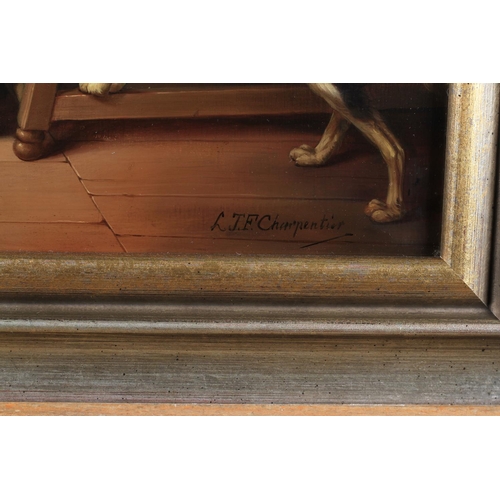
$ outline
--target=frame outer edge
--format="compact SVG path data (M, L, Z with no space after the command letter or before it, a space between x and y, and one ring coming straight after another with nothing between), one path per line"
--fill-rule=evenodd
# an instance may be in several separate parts
M491 274L489 296L489 306L492 313L498 318L500 318L500 234L500 175L497 174L495 200L496 205L495 210L495 215L492 239L492 253ZM500 169L500 146L497 152L497 172ZM497 139L500 140L500 133Z
M450 85L448 128L445 183L446 189L443 206L442 257L485 304L488 298L488 286L495 187L496 160L498 129L499 97L499 84L459 84Z

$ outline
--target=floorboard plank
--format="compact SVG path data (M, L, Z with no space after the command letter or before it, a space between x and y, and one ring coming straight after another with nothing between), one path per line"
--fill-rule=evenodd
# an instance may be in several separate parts
M419 257L431 255L435 248L431 246L412 245L363 243L358 244L341 240L332 245L318 245L302 249L296 242L243 240L195 238L150 237L146 236L118 236L119 240L128 253L191 254L199 254L266 255L364 255L368 254L394 256L415 256Z
M338 239L363 244L380 243L423 246L438 245L439 227L434 226L424 219L417 219L389 225L374 224L363 212L365 202L298 200L290 200L226 198L197 198L195 206L181 197L130 197L100 196L94 198L106 221L118 236L162 236L192 238L206 238L295 242L298 251L305 244L328 240L324 245L326 249L335 248ZM240 217L233 214L245 214Z
M63 251L67 248L107 248L109 244L82 246L83 237L76 235L80 223L101 223L103 210L110 226L117 234L121 243L132 252L165 252L266 253L303 254L300 245L330 239L321 231L300 238L267 232L235 231L217 235L210 229L219 214L247 213L270 217L278 214L282 221L329 217L345 220L350 241L337 241L309 248L309 254L329 254L341 251L353 254L395 255L396 246L401 245L401 255L430 255L436 251L439 241L440 157L436 149L441 111L386 111L389 123L404 143L408 158L404 186L406 217L404 223L378 227L363 217L363 206L373 198L386 198L387 172L380 153L353 129L348 133L343 148L327 167L316 169L297 168L288 159L289 150L302 143L313 144L319 139L328 115L266 118L177 120L77 122L60 124L59 131L77 130L76 137L92 139L70 143L65 150L70 163L61 155L33 163L22 162L13 156L11 138L5 136L0 142L0 152L9 150L1 163L5 179L0 189L0 222L21 223L76 222L76 227L69 232L76 241L68 246L62 236L53 238L53 248L48 247L48 239L39 238L42 251ZM29 239L21 240L27 229L22 226L12 232L7 248L14 248L23 240L30 251L34 249ZM360 203L348 215L353 203Z
M104 224L44 223L0 223L0 251L5 252L75 252L120 253L125 251L111 230Z
M0 222L82 222L97 223L102 221L102 217L83 187L69 164L60 162L22 162L5 162L1 163L2 181L0 185Z
M367 200L387 188L387 169L380 155L374 150L359 153L355 151L346 152L325 168L298 168L291 162L288 155L295 143L287 141L259 144L243 142L232 142L228 143L179 141L164 143L117 144L101 143L68 154L71 163L89 192L96 195L134 195L235 196L250 196L284 198L346 199Z

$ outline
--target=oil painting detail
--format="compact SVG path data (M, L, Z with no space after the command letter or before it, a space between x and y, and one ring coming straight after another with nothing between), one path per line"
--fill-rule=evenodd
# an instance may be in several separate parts
M432 255L439 251L440 206L442 197L446 109L446 94L417 84L327 84L298 85L48 84L19 84L6 87L2 101L2 161L6 180L0 194L1 251L19 251L272 254ZM9 140L15 154L8 153Z

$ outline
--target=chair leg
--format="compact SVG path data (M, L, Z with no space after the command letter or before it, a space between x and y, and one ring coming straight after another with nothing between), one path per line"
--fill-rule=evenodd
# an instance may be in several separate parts
M57 89L57 84L24 84L19 93L20 97L20 107L18 115L18 128L16 132L16 139L13 146L14 151L17 157L23 160L30 161L38 159L51 153L54 145L54 142L48 132L50 126L55 98Z

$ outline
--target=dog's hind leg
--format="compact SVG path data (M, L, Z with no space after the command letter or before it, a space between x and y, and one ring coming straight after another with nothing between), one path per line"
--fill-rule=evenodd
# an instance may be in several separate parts
M402 189L403 187L403 174L405 159L405 152L399 142L389 129L378 113L374 111L374 122L375 126L367 128L365 134L379 149L388 167L389 181L387 196L385 202L375 199L370 202L365 209L365 214L372 218L375 222L389 222L401 219L404 214Z
M324 165L341 147L344 136L350 125L339 113L333 112L329 122L318 145L314 148L306 144L294 149L290 153L290 158L299 166L317 166Z
M367 116L359 117L354 115L344 101L341 92L332 84L309 84L311 89L326 100L335 111L361 131L379 150L388 167L389 181L387 196L385 202L375 199L370 202L365 209L366 215L376 222L385 223L401 219L404 214L402 193L403 173L405 158L404 151L396 138L386 125L378 112L372 109L368 110Z

